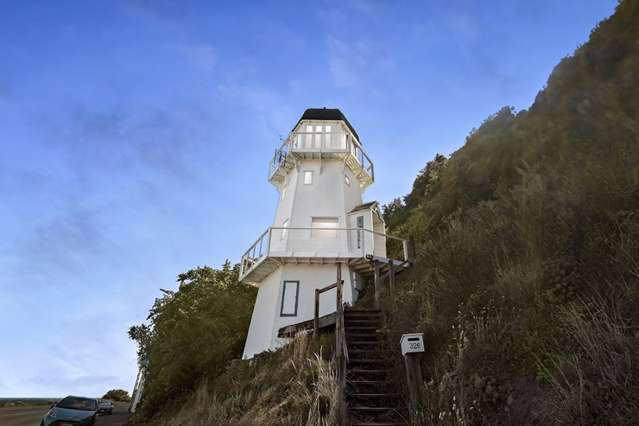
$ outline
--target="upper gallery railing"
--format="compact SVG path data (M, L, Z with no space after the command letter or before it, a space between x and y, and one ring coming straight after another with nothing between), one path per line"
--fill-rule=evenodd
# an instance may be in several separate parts
M242 279L267 257L313 257L350 258L365 257L369 255L384 257L391 255L403 256L404 260L409 260L408 241L403 239L368 229L360 228L303 228L269 227L242 256L240 267L240 279Z
M326 128L339 129L339 126L323 126L325 131L297 131L292 133L275 152L274 156L269 163L269 177L270 179L291 152L305 153L317 152L326 153L350 153L357 162L367 173L374 181L374 168L373 163L361 147L360 143L349 133L342 131L327 131ZM323 127L321 126L306 126L309 127Z

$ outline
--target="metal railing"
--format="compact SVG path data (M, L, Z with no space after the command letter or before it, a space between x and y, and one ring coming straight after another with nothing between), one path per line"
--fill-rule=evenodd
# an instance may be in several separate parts
M373 163L357 141L353 140L353 143L350 144L350 151L351 153L360 165L369 175L374 182L374 170Z
M241 257L240 268L240 280L245 276L267 257L313 257L352 258L365 257L370 255L385 258L390 253L396 256L403 255L404 260L409 260L408 244L407 240L364 228L305 228L269 227L250 247Z
M284 143L280 148L276 149L274 155L269 163L269 173L268 178L269 176L269 180L277 170L286 160L289 154L288 149L288 144Z
M372 162L361 146L359 142L349 133L341 131L327 132L311 132L299 131L292 133L283 143L280 148L276 149L273 157L269 163L269 178L271 178L278 169L285 161L288 155L295 152L300 153L309 153L313 152L324 153L339 153L350 154L374 182L374 167Z
M348 147L348 142L354 139L349 134L342 132L311 132L299 131L293 133L291 139L291 150L299 152L346 152Z

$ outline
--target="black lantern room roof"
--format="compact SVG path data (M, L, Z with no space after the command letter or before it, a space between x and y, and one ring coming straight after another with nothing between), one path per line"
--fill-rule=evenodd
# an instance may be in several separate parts
M335 108L310 108L305 110L305 111L301 117L298 121L294 128L296 128L302 120L330 120L343 121L358 140L359 142L359 137L357 133L353 127L345 116L339 109Z

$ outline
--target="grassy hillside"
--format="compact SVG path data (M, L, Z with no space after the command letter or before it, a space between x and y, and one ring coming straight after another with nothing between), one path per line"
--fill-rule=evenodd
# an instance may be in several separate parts
M439 156L429 162L416 179L411 193L384 208L389 232L415 238L418 264L398 281L395 299L386 298L388 349L396 349L400 333L419 331L425 332L423 423L428 424L631 424L639 415L639 258L639 0L621 1L615 14L594 29L588 42L559 64L529 110L517 112L504 107L469 135L463 147L449 157ZM255 362L238 361L255 295L253 290L237 284L237 271L228 265L221 271L200 268L182 276L179 292L166 292L151 310L150 326L133 327L130 334L140 345L140 356L150 372L142 407L133 421L140 424L319 425L334 423L335 372L331 361L331 336L319 341L298 340L295 344L258 358ZM401 359L396 350L395 377L401 388L404 375Z
M427 421L445 424L628 423L639 416L639 310L639 125L639 1L624 1L618 7L616 13L593 30L589 41L557 66L530 109L517 113L505 107L469 135L464 146L448 158L437 156L419 175L410 194L386 207L385 216L391 232L415 237L419 243L417 267L403 279L398 297L385 308L391 313L389 345L394 343L401 332L423 330L430 349L423 364L429 380L424 416Z

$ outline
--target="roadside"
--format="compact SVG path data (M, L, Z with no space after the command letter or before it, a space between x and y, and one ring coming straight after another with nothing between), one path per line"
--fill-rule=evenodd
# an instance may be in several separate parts
M0 407L0 425L5 426L35 426L39 425L42 418L48 410L48 407L42 406L25 406L21 407ZM128 404L123 404L115 403L113 415L108 416L99 416L95 426L122 426L127 422L129 415L128 410Z

